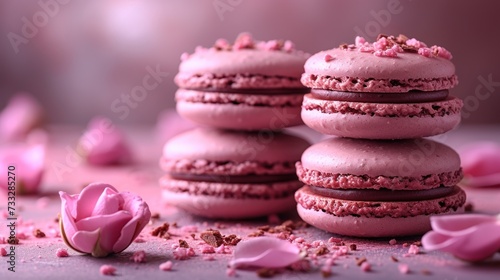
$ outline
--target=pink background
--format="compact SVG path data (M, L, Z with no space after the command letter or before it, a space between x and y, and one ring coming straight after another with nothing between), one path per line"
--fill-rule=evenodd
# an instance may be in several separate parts
M174 107L174 94L176 87L173 82L182 52L192 52L197 45L210 46L219 37L233 40L241 31L249 31L257 39L291 39L298 48L311 53L353 42L355 35L363 35L372 41L377 33L396 34L402 33L422 40L430 45L442 45L452 52L460 83L452 92L466 101L463 124L500 123L500 114L497 108L500 103L500 38L498 28L500 24L500 1L423 1L401 0L353 1L216 0L204 1L95 1L41 0L48 5L45 10L37 1L0 1L0 108L5 105L9 97L18 91L29 91L47 108L49 122L84 124L96 114L107 116L120 123L146 124L155 122L159 112ZM159 85L143 94L143 99L128 107L129 114L118 113L116 108L127 105L121 100L121 95L129 95L134 87L141 85L144 77L148 75L148 67L169 74L157 80ZM32 37L17 45L17 53L9 38L14 33L22 37L22 29L27 27L24 18L37 29L28 35ZM494 81L487 87L484 81ZM216 10L215 6L225 10Z

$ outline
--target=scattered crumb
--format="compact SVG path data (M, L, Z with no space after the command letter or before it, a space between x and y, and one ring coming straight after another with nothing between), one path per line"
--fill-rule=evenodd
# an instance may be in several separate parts
M366 261L362 263L361 266L361 270L365 272L367 272L371 271L371 265L367 262Z
M340 243L342 240L340 238L330 237L328 240L329 243Z
M356 259L356 263L359 267L360 266L367 261L366 257L360 257L362 258L357 259L359 258Z
M421 273L424 275L432 275L432 272L426 269L422 269L424 270L421 270Z
M163 223L161 226L154 228L152 232L151 233L152 236L168 239L170 238L170 234L168 232L169 228L169 224L167 223Z
M170 225L174 228L178 228L178 226L177 222L174 222Z
M7 252L5 248L1 247L0 250L0 255L3 256L7 256Z
M408 254L419 254L420 251L418 246L413 244L411 245L410 246L408 250Z
M421 247L422 245L421 241L416 241L412 243L413 245Z
M227 276L232 277L236 276L236 271L234 267L229 267L228 269L227 267L226 274Z
M61 258L64 257L69 257L69 254L67 250L63 248L60 248L56 250L56 256Z
M130 260L134 261L136 263L142 263L146 262L146 256L145 251L141 250L134 252L132 256L131 255Z
M397 243L396 239L391 239L389 242L390 245L396 245Z
M191 233L190 235L193 240L196 240L196 236L195 233Z
M46 237L45 233L39 229L35 229L33 232L33 236L37 238L41 238Z
M238 237L234 234L230 234L232 235L224 236L223 235L223 240L225 245L235 246L236 245L241 241L241 238Z
M151 215L151 219L159 219L160 217L160 213L156 212Z
M163 271L171 271L173 266L173 263L171 261L167 261L163 263L162 262L159 266L159 269Z
M401 245L405 248L409 247L409 244L408 243L404 243Z
M214 247L218 247L225 243L221 234L218 230L214 230L208 229L200 234L200 238L208 244Z
M355 244L351 244L350 243L349 248L351 251L356 251L357 249L357 245Z
M398 269L400 273L404 274L408 274L409 272L409 266L406 264L401 263L401 264L398 265Z
M190 248L189 244L184 240L183 239L179 239L179 247L186 248Z
M319 247L318 247L315 252L316 255L319 256L324 255L330 252L328 248L324 245L323 245Z
M215 248L213 246L207 245L201 245L201 249L200 251L204 254L211 254L215 253Z
M394 262L398 262L399 261L396 257L392 256L391 255L391 260Z
M256 271L258 277L265 278L270 278L277 274L277 271L275 269L265 268L261 268Z
M324 278L329 277L332 275L332 269L331 265L326 264L321 267L321 273Z
M114 266L108 265L102 265L99 270L102 275L115 275L116 269Z
M310 270L311 269L311 265L309 260L305 259L302 259L290 265L290 269L293 271L297 271L306 272Z
M248 237L254 237L263 236L265 232L262 230L258 230L258 231L248 234Z
M192 257L193 256L195 256L195 253L193 248L187 248L177 247L173 252L174 258L177 260L186 260Z

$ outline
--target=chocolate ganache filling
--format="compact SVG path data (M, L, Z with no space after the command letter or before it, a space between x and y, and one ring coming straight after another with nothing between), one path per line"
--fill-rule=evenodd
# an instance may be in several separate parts
M450 187L440 187L428 190L391 190L387 189L373 190L370 189L366 190L351 189L345 190L330 189L313 186L309 186L311 191L319 195L336 199L358 201L379 201L383 202L406 201L418 201L435 199L444 197L454 192L457 188L456 186Z
M223 183L242 184L249 183L253 184L264 183L268 183L283 182L297 180L296 174L276 174L254 175L225 175L203 174L172 173L168 174L174 179L181 180L190 181Z
M448 96L450 90L442 90L425 92L423 91L413 91L402 93L383 93L375 92L371 93L361 92L348 92L319 89L312 89L311 94L316 98L326 100L357 102L380 103L414 103L433 102L443 100Z

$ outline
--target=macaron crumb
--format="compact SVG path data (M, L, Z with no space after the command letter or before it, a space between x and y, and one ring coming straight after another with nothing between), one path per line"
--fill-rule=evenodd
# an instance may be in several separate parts
M329 243L340 243L342 240L340 238L330 237L328 240Z
M200 249L201 249L200 251L204 254L214 254L215 252L215 248L212 246L208 245L204 244L206 245L200 245Z
M56 256L61 258L64 257L69 257L69 254L67 250L63 248L60 248L56 250Z
M367 272L371 271L371 267L370 263L369 263L366 261L362 263L361 266L361 270L365 272Z
M401 274L408 274L410 270L409 271L409 267L408 264L404 264L402 263L398 265L398 269Z
M163 263L162 262L159 266L159 269L163 271L171 271L173 266L173 265L172 261L167 261Z
M7 252L5 248L3 247L1 247L0 250L0 255L3 256L7 256Z
M367 261L366 257L362 257L360 258L356 258L356 263L359 267L360 266Z
M326 264L321 267L321 272L322 276L326 278L326 277L330 277L332 274L332 266L327 264Z
M146 256L145 251L141 250L134 252L130 259L131 260L136 263L142 263L146 262Z
M390 245L396 245L397 244L397 240L395 239L391 239L389 242Z
M102 265L99 270L102 275L106 275L111 276L115 275L116 271L116 268L114 266L110 265Z
M391 260L394 262L399 262L399 261L396 257L392 256L391 255Z
M411 244L408 250L408 254L413 254L415 255L420 253L420 250L418 246L413 244Z
M357 245L353 243L354 244L350 244L349 247L349 249L352 251L356 251L357 249Z

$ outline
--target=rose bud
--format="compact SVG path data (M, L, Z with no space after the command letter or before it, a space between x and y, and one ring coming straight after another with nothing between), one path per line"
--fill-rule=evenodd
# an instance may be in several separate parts
M90 165L102 165L125 164L132 162L132 154L123 134L109 119L101 117L96 117L89 122L87 129L78 141L77 149L78 153L84 157Z
M128 192L118 192L113 186L102 183L92 183L83 189L80 194L70 195L64 192L59 192L62 203L61 208L60 226L63 239L67 245L78 252L90 254L95 257L103 257L113 253L119 253L126 249L140 233L150 220L151 213L147 204L142 198L135 194Z
M0 168L5 172L5 176L0 176L0 189L7 191L14 191L16 195L34 194L38 193L39 187L41 183L44 172L45 150L45 146L42 144L34 144L16 143L0 147Z
M29 133L36 128L40 127L42 125L44 116L43 110L40 104L28 93L18 93L9 100L7 105L0 113L0 142L11 142L24 140Z

